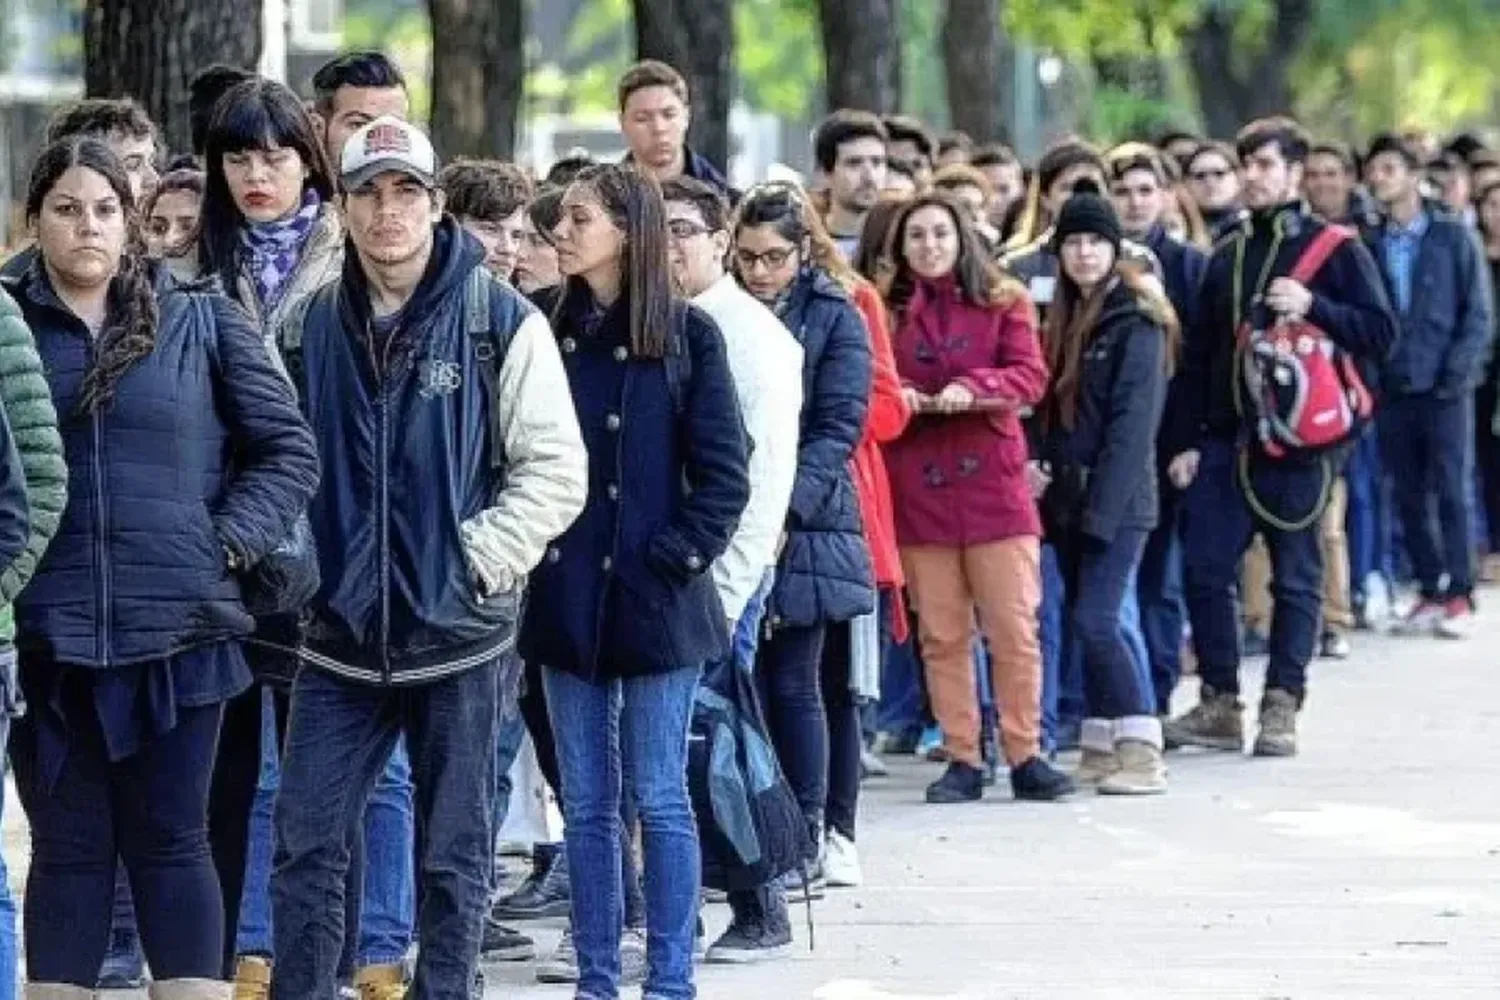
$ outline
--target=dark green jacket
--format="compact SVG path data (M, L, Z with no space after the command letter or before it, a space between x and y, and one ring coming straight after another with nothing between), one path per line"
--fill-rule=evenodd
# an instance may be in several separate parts
M31 332L23 320L17 304L4 288L0 288L0 402L5 408L25 476L29 518L28 542L22 554L7 566L0 566L0 644L9 644L14 638L13 601L31 578L55 532L66 501L67 469L51 394Z

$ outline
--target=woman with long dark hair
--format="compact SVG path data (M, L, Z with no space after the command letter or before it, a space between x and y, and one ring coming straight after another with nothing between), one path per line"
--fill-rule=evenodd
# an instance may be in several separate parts
M1487 534L1480 539L1484 552L1480 576L1488 583L1500 582L1500 366L1492 354L1486 367L1483 380L1475 393L1476 465L1479 481L1479 493ZM1500 184L1490 184L1479 192L1475 204L1479 231L1484 247L1493 287L1500 288L1500 231ZM1500 331L1500 311L1496 311L1496 328Z
M1065 583L1072 633L1082 644L1087 702L1098 717L1083 720L1080 781L1112 794L1148 794L1166 791L1161 724L1153 710L1153 694L1139 674L1121 626L1121 609L1159 511L1155 440L1179 332L1175 314L1154 278L1137 263L1119 260L1123 231L1112 205L1098 193L1075 194L1062 208L1051 243L1060 260L1057 295L1043 332L1052 381L1040 408L1041 456L1052 478L1042 502L1049 542L1056 547Z
M928 803L943 804L977 801L983 792L981 729L971 650L976 613L986 637L1000 716L1001 741L1016 798L1051 801L1071 792L1071 782L1041 758L1041 663L1036 613L1040 600L1040 525L1025 473L1027 450L1019 413L1039 400L1047 382L1030 301L1020 285L991 266L966 212L943 193L919 196L905 208L892 233L893 271L884 288L895 320L895 358L908 397L919 416L887 453L896 505L898 540L911 596L919 618L919 637L934 714L941 723L950 767L925 793Z
M614 1000L619 996L623 912L621 799L628 795L638 813L644 851L647 970L643 995L664 1000L691 1000L700 861L696 827L686 786L688 728L701 667L729 653L729 628L708 568L725 550L749 496L748 450L723 340L711 319L671 295L664 203L655 182L630 167L612 164L588 167L568 186L555 236L563 279L552 317L589 458L589 495L583 512L533 572L521 640L522 657L541 666L561 777L580 997Z
M40 996L81 997L92 994L108 942L117 852L129 870L141 938L160 998L228 997L230 985L222 980L224 916L204 818L223 704L252 682L241 644L252 628L236 578L282 541L317 486L314 444L289 385L277 372L257 331L223 295L178 286L144 256L138 214L122 164L101 141L74 138L48 146L34 168L25 208L40 252L13 289L38 345L60 421L72 488L60 530L30 587L17 602L22 687L33 710L17 725L11 756L31 826L32 864L25 902L28 974Z

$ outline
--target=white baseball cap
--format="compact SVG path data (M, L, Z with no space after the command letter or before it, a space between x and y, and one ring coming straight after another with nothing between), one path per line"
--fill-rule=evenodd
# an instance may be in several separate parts
M340 174L344 189L351 191L361 187L380 174L388 172L399 172L414 178L430 189L436 186L437 161L434 149L429 139L419 128L393 116L382 116L370 122L351 135L346 142L341 155Z

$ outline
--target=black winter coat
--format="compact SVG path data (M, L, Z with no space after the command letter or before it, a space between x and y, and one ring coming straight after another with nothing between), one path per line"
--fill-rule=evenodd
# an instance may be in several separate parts
M804 350L803 397L797 471L787 517L787 540L779 561L767 615L773 626L805 627L846 621L874 610L876 601L872 559L863 532L860 511L849 462L863 431L873 375L873 362L869 338L858 310L843 289L822 271L810 270L799 276L777 313Z
M230 552L241 566L255 563L284 539L318 485L315 446L290 386L271 361L262 335L239 308L221 294L178 287L158 271L159 318L154 349L130 367L116 386L113 402L86 415L78 412L79 391L94 354L94 341L85 325L57 298L39 261L23 277L17 298L36 339L59 419L69 471L69 496L59 529L30 585L16 602L20 647L59 662L103 669L159 660L203 644L249 635L253 622L241 604L239 580L227 567Z
M1117 283L1107 294L1094 336L1084 347L1073 428L1067 429L1051 412L1042 447L1043 457L1055 467L1079 466L1090 471L1082 511L1076 520L1080 533L1108 545L1122 528L1150 530L1157 524L1158 488L1154 442L1166 392L1165 335L1159 318L1124 285Z

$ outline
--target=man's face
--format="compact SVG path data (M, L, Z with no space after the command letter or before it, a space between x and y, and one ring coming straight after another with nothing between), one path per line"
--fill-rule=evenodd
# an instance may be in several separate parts
M965 210L971 222L977 227L985 223L986 197L984 191L972 184L962 184L949 189L949 193Z
M844 211L857 215L864 215L873 207L885 185L887 171L885 143L874 137L863 137L838 144L835 164L828 176L828 185L834 204Z
M1308 200L1315 212L1326 219L1335 220L1342 218L1348 210L1349 199L1354 187L1354 179L1338 156L1328 153L1314 153L1309 156L1305 177L1305 187Z
M705 224L700 211L689 202L670 201L666 204L669 236L668 257L674 280L683 295L689 298L697 296L718 281L725 273L724 262L729 240L727 233L722 230L711 232Z
M902 161L910 166L918 186L925 188L932 175L932 163L916 141L907 139L899 140L892 139L888 145L887 153L891 159Z
M360 187L346 194L344 200L346 224L350 238L363 258L380 265L393 266L408 262L426 253L433 241L433 229L442 216L442 193L430 190L415 178L403 173L391 171L379 175Z
M1290 163L1285 159L1277 143L1271 142L1250 153L1243 161L1244 200L1247 206L1254 210L1270 209L1296 199L1300 193L1303 176L1303 165Z
M1111 185L1111 193L1123 226L1128 235L1139 237L1146 235L1162 220L1167 208L1168 192L1153 170L1142 168L1127 171Z
M386 88L341 87L334 93L331 106L325 118L320 119L325 149L336 172L339 165L345 143L351 135L378 117L389 116L406 121L409 115L409 100L406 91L400 87Z
M1024 195L1024 181L1020 163L1006 163L1004 164L990 164L980 168L991 184L994 194L990 209L990 217L992 221L1001 221L1012 204Z
M1095 164L1085 162L1075 164L1066 168L1055 178L1045 194L1047 208L1053 218L1057 217L1063 206L1072 195L1076 184L1086 178L1092 181L1102 193L1106 188L1102 171Z
M1366 179L1372 196L1384 206L1391 206L1405 201L1415 192L1418 182L1418 174L1403 156L1396 152L1382 152L1370 158L1366 166Z
M1483 191L1495 184L1500 182L1500 165L1490 164L1484 164L1474 169L1471 176L1471 186L1474 191Z
M1216 212L1226 211L1235 205L1241 194L1240 179L1233 166L1225 157L1216 152L1203 152L1196 156L1189 166L1188 176L1190 193L1205 211Z
M653 170L670 169L682 154L690 121L689 109L680 97L668 86L650 86L634 90L626 100L620 116L620 125L636 161Z
M157 152L153 137L133 137L115 133L107 138L106 143L121 161L127 175L136 206L140 208L155 190L159 177L155 163Z
M463 228L477 238L486 251L485 265L495 275L505 281L511 280L518 262L523 245L527 237L527 223L524 206L503 219L481 219L465 216L456 219Z

